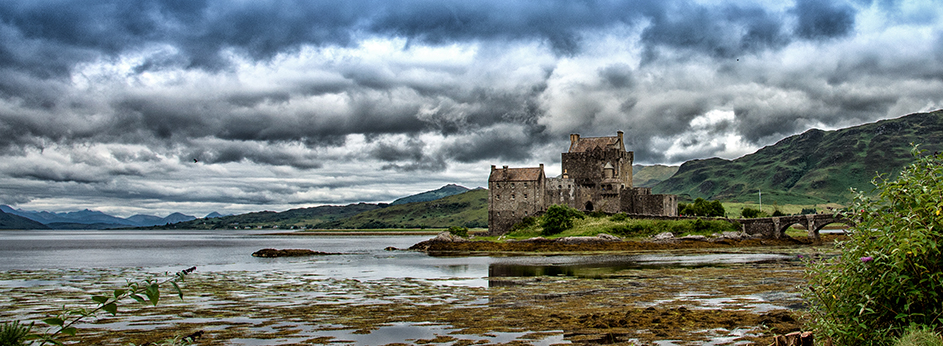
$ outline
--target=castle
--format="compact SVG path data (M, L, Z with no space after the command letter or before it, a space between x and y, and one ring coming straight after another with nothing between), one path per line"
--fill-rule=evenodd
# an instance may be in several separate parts
M499 169L492 165L489 180L489 206L488 225L490 234L504 234L511 230L512 226L526 217L539 215L546 211L549 206L557 204L564 205L587 212L624 213L638 215L677 216L677 195L651 194L651 188L633 187L632 177L634 154L625 150L622 131L618 131L616 137L596 137L582 138L577 134L571 134L569 150L562 154L562 175L556 178L547 178L544 173L544 164L538 167L512 168L505 166Z

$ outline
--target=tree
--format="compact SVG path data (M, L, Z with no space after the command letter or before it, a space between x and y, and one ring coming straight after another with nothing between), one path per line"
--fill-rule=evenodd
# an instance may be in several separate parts
M761 213L761 211L760 210L747 207L744 207L741 213L741 216L745 218L755 218L760 217Z
M551 205L548 209L544 216L541 225L543 228L542 234L546 236L560 233L573 227L573 219L577 218L581 219L585 217L583 213L573 208L563 205Z
M842 252L841 256L810 262L807 268L808 285L804 286L803 295L810 303L811 325L824 336L829 337L838 345L883 345L901 335L912 325L924 325L939 331L943 324L943 252L943 155L923 156L915 145L913 152L916 161L904 169L894 181L880 175L874 181L877 194L870 196L856 191L852 209L845 216L857 222L850 230L850 240L838 245Z
M681 215L714 217L723 217L725 214L725 209L720 201L708 201L702 198L698 198L691 204L679 203L679 211Z

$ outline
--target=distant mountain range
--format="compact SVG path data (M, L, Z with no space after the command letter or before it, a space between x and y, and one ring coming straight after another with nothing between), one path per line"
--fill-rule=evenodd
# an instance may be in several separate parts
M652 187L654 193L678 194L682 200L692 200L698 197L715 200L741 202L756 201L761 190L764 203L797 204L847 203L851 199L850 187L868 192L873 187L870 183L876 174L896 175L911 159L911 142L931 152L943 150L943 110L929 113L920 113L834 131L811 130L790 137L735 160L715 158L688 161L680 166L633 166L633 181L635 186ZM294 228L356 229L371 228L438 228L454 226L487 227L487 189L471 189L451 184L438 189L400 198L391 203L359 203L342 206L323 206L294 209L281 212L267 211L227 216L214 212L201 219L178 213L163 218L145 215L120 218L89 210L66 213L34 212L13 209L7 206L0 206L0 228L49 228L60 229L138 227L191 229Z
M100 212L86 209L81 211L58 213L43 211L31 211L19 209L14 209L6 205L0 205L0 210L5 214L20 217L37 223L44 227L30 227L29 229L43 228L60 229L102 229L143 227L159 225L172 224L196 219L196 217L179 213L173 213L164 218L150 215L136 215L126 218L117 217ZM12 228L27 228L25 227L10 227Z
M672 177L653 186L654 193L678 194L684 199L704 198L726 201L758 201L761 192L764 203L796 204L847 203L852 199L851 187L867 193L874 187L870 182L877 174L896 175L902 168L913 160L911 143L920 144L920 148L933 152L943 150L943 109L928 113L916 113L893 119L832 131L813 129L801 134L788 137L773 145L765 147L752 154L733 160L714 158L684 162Z
M49 227L37 222L14 214L10 214L0 211L0 229L48 229Z
M341 206L331 205L294 209L281 212L267 211L220 217L199 219L168 226L155 226L151 228L206 229L238 229L262 227L266 228L351 229L382 228L438 228L454 226L479 227L487 227L487 190L481 188L471 189L453 184L449 184L438 189L400 198L391 203L358 203Z

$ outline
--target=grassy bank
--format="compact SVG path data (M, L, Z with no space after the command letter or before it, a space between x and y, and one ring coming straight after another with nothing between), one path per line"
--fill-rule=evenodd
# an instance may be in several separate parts
M560 233L544 237L551 239L563 237L586 236L595 236L603 233L618 236L627 240L642 240L663 232L672 232L675 236L696 235L702 235L709 236L715 233L720 233L728 231L739 231L737 226L727 221L706 219L700 220L665 220L631 219L619 214L611 216L587 216L582 219L574 219L573 227ZM479 240L499 241L509 239L525 239L542 236L544 229L536 218L532 224L520 226L515 230L503 236L475 237Z

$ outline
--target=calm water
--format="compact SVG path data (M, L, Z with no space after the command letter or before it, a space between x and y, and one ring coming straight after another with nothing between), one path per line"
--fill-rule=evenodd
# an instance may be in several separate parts
M404 249L432 236L283 236L271 231L203 231L191 230L177 231L6 231L0 232L0 271L19 270L135 267L157 272L174 271L197 265L200 272L246 271L297 271L332 277L366 280L390 278L469 278L476 285L486 284L483 280L489 277L551 275L581 276L580 272L589 271L598 274L599 270L669 266L697 266L787 260L795 256L784 254L710 254L688 255L655 254L633 255L492 257L478 256L456 257L431 257L419 252L383 250L389 246ZM343 255L288 258L255 258L250 254L262 248L297 248L336 253Z
M0 272L28 271L48 274L31 279L0 280L0 292L41 292L62 283L55 274L88 268L91 273L131 267L133 272L171 272L195 266L208 277L240 279L250 282L268 281L298 284L298 278L311 281L307 289L297 292L284 292L271 296L264 292L253 299L283 304L282 297L288 301L310 299L307 295L316 294L362 304L378 299L402 300L419 299L421 304L428 304L423 298L386 292L383 288L395 282L394 287L416 289L409 279L418 279L441 288L449 296L453 290L478 290L482 287L506 286L516 283L503 277L558 276L593 278L630 269L673 267L709 267L795 260L795 255L779 253L716 253L702 254L650 253L642 254L491 257L483 256L433 257L420 252L383 250L390 246L403 249L433 236L284 236L270 231L0 231ZM461 339L480 340L484 336L457 334L452 326L427 323L398 322L384 325L366 335L353 329L325 330L318 324L295 323L290 327L303 329L300 335L276 340L247 338L227 340L226 345L256 345L290 343L317 336L346 340L358 345L378 345L446 335ZM296 248L335 253L342 255L283 258L255 258L250 254L262 248ZM558 331L540 340L520 340L525 333L489 333L487 337L492 343L517 341L536 345L565 344L563 331ZM157 328L161 322L159 318L149 324L132 325L122 322L106 327L118 329L139 328ZM259 320L251 327L264 331L272 328ZM323 286L335 279L357 279L337 282L338 287ZM23 317L31 312L19 312Z

